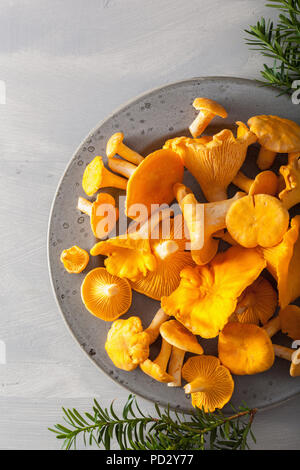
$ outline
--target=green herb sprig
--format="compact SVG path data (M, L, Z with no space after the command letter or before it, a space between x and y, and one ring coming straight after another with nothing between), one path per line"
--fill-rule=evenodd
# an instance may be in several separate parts
M197 409L190 415L171 411L170 408L162 409L156 404L155 409L157 417L146 415L142 412L134 396L130 394L121 415L117 416L112 403L109 409L101 407L98 402L94 399L93 412L81 414L75 409L63 409L65 425L58 424L48 430L55 433L57 438L63 441L63 449L76 449L76 442L80 435L85 447L94 445L109 450L113 439L117 442L121 450L203 450L207 448L217 450L238 450L247 449L249 434L255 443L255 439L251 427L257 409L250 409L245 406L238 409L232 408L234 414L228 417L223 415L221 411L210 413Z
M293 82L300 79L300 0L272 0L265 6L277 9L279 14L278 21L276 25L271 21L263 18L248 30L244 31L251 37L246 41L252 50L257 50L265 57L269 58L273 61L273 65L264 64L261 74L264 80L262 83L267 86L275 86L281 89L283 94L285 93L289 94L293 93Z

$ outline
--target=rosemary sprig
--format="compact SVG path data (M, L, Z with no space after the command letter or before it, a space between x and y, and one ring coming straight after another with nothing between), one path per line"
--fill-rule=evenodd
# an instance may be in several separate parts
M276 26L272 21L263 18L248 30L245 31L250 38L245 41L252 49L258 51L265 57L273 61L273 65L264 64L261 73L264 80L262 83L267 86L275 86L281 89L282 93L293 94L293 82L300 79L300 0L270 0L266 6L277 9L279 14Z
M135 397L130 394L123 410L121 418L116 413L112 402L109 409L101 407L95 399L92 413L85 412L82 416L76 409L63 409L65 425L56 424L53 429L48 429L55 433L57 438L63 441L63 449L76 449L76 441L80 435L85 446L95 444L100 448L110 449L112 440L116 440L121 450L203 450L207 448L221 450L236 450L247 449L249 434L255 440L251 427L256 409L250 409L245 406L236 409L232 407L234 415L228 417L223 415L220 411L213 413L206 413L198 408L190 415L171 411L170 408L162 409L156 404L155 408L157 417L146 415L140 409Z

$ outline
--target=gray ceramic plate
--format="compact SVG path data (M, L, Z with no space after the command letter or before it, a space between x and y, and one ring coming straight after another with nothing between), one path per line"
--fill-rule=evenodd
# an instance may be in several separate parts
M169 85L144 94L125 105L97 126L77 149L61 180L55 196L50 217L48 246L50 274L55 294L60 309L70 330L82 348L102 371L129 390L150 400L157 401L163 405L170 403L172 407L187 411L191 409L190 400L186 397L182 389L171 389L143 374L139 369L129 373L115 368L106 354L104 347L106 335L111 325L90 315L82 304L80 296L80 285L88 270L102 264L103 260L91 258L87 269L79 275L70 275L64 269L59 259L62 250L76 244L88 250L92 247L95 241L90 229L89 218L80 214L76 209L76 203L79 196L84 196L81 184L84 168L95 155L105 156L105 148L107 140L115 131L122 130L126 137L126 143L143 155L160 147L167 138L188 134L187 126L196 117L191 103L196 96L209 97L221 102L227 109L229 116L226 120L215 119L212 127L208 128L208 133L215 132L225 127L233 128L236 120L246 121L250 116L258 114L273 114L299 121L299 109L286 97L277 97L278 92L262 87L252 81L241 79L218 77L193 79ZM290 379L287 361L277 359L271 370L255 376L243 376L235 377L235 391L231 401L235 405L239 405L243 399L248 405L260 408L276 404L300 392L300 379ZM140 315L145 326L159 307L159 303L140 294L134 292L132 305L129 311L123 318L133 315ZM257 149L253 146L244 167L249 176L253 176L257 170L254 162ZM202 195L198 185L189 174L185 171L185 183L193 189L201 201ZM207 354L216 354L216 340L201 341ZM282 344L290 345L290 341L285 338L279 338ZM116 190L110 190L115 197L120 193ZM158 349L159 345L155 345L153 355Z

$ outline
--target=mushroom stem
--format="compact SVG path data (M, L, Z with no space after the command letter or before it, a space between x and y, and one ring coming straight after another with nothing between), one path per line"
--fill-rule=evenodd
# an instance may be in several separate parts
M191 382L184 386L185 393L188 394L197 392L201 392L205 391L206 387L205 389L204 383L202 378L196 378Z
M128 161L136 165L137 165L143 161L144 159L141 155L136 152L123 143L120 143L118 147L118 152L117 150L118 155L119 155Z
M109 284L105 286L104 291L106 296L108 297L112 297L119 294L119 288L117 284Z
M281 323L280 318L281 317L277 316L272 319L266 324L262 327L265 330L269 337L275 336L274 335L278 332L279 332L281 328Z
M189 127L189 129L193 137L195 138L202 134L206 128L210 123L214 117L216 115L213 113L205 110L201 110L195 119Z
M126 190L127 184L127 180L117 175L115 175L105 168L103 168L102 173L102 177L101 186L99 186L103 188L106 187L113 187Z
M161 307L155 315L147 329L145 329L145 331L150 337L150 344L152 344L157 338L159 334L159 331L161 324L165 322L169 317L164 311Z
M183 362L184 361L185 351L174 346L172 346L172 349L169 363L168 372L174 379L174 381L168 383L168 386L173 387L180 387L181 385L181 374Z
M156 358L153 362L158 365L159 365L161 369L165 371L167 367L171 353L172 347L167 341L162 338L162 341L161 348L160 352Z
M292 152L294 153L289 153L288 156L288 162L289 164L293 162L296 158L300 158L300 152Z
M292 356L295 351L295 350L280 345L274 344L273 345L274 351L276 356L289 361L291 362L292 360Z
M108 165L111 170L120 174L126 177L126 178L130 178L132 174L133 174L137 167L131 163L128 162L115 157L112 157L108 159Z
M180 183L176 183L174 186L174 194L178 202L178 204L182 204L181 203L185 197L186 196L189 194L192 194L192 192L189 188L184 185Z
M78 198L77 209L86 214L89 216L91 216L92 210L92 202L91 202L86 199L82 197L80 197Z
M155 251L159 258L163 260L167 258L170 255L178 251L179 247L175 240L165 240L157 245L155 248Z
M258 157L257 162L258 167L262 170L265 170L270 168L274 162L277 153L273 151L267 149L261 146Z
M253 180L250 178L249 178L240 171L239 171L232 181L236 186L248 193L249 193Z

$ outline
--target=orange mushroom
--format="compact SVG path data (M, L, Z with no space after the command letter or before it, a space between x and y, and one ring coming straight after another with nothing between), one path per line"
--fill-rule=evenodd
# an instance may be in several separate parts
M293 121L275 116L259 115L261 116L254 116L247 121L251 131L256 135L261 146L257 162L258 165L261 170L265 170L271 167L273 163L277 153L292 153L300 151L300 126Z
M234 390L234 382L228 369L222 365L217 357L204 355L202 356L196 356L189 358L182 368L182 376L189 383L184 387L185 393L191 394L193 406L204 410L204 412L214 412L216 408L221 409L229 402Z
M156 380L164 383L173 382L174 378L166 372L167 367L171 353L171 345L162 338L162 343L160 352L156 359L152 361L150 359L146 359L145 361L140 364L140 367L143 372L151 377Z
M288 228L289 222L289 213L278 199L272 196L265 194L257 194L253 196L247 196L234 202L229 209L226 216L226 223L227 229L231 236L241 245L248 248L253 248L257 246L270 247L277 245L282 239Z
M277 358L278 357L287 360L291 362L290 369L290 376L293 377L299 377L300 375L300 348L296 349L296 350L275 344L273 344L274 351Z
M236 186L245 191L250 195L261 194L268 194L274 196L278 193L278 177L274 172L270 171L265 171L261 172L253 179L249 178L240 171L239 171L232 181Z
M93 203L81 197L78 198L77 209L86 214L90 216L91 228L95 237L100 239L105 238L110 234L115 227L117 221L119 217L119 210L115 206L115 201L114 197L107 193L99 193L96 199Z
M193 103L193 107L199 112L196 118L192 123L189 128L192 135L195 138L202 134L215 116L220 116L218 117L227 118L228 114L224 107L215 101L207 98L196 98Z
M286 334L294 340L300 340L300 307L296 305L288 305L288 306L280 310L279 315L281 323L281 328L282 332Z
M113 157L117 154L132 163L137 165L142 162L144 158L139 154L131 149L123 143L124 135L121 131L117 133L113 134L110 138L107 143L106 152L107 156L109 159Z
M99 318L106 321L113 321L128 311L131 304L132 296L131 287L129 283L126 279L122 279L107 272L105 268L100 267L92 270L87 274L81 286L81 297L85 306L90 313Z
M126 189L127 185L127 180L117 175L115 175L106 169L103 163L101 156L96 156L87 166L84 172L83 176L82 185L83 189L88 196L91 196L95 193L101 188L109 187L113 187L121 189Z
M216 337L225 325L236 308L237 300L247 286L253 283L264 268L266 263L256 249L246 249L238 246L229 248L226 252L217 254L210 264L204 266L188 267L180 272L181 280L179 287L168 297L162 297L161 306L168 315L173 316L194 334L207 338Z
M267 268L272 275L277 280L279 297L279 305L283 308L295 300L300 296L300 274L299 270L300 248L300 240L299 236L300 226L300 216L296 216L291 221L291 227L285 234L281 243L271 248L260 249L267 263Z
M181 371L184 358L186 352L202 355L203 353L203 348L198 342L195 336L180 323L175 320L170 320L163 323L160 328L160 334L168 343L172 345L172 350L169 364L168 373L174 377L174 381L168 383L168 386L178 387L181 386Z
M164 148L173 150L180 155L184 164L197 180L207 200L211 202L223 200L227 199L227 188L241 167L246 157L248 146L252 144L256 141L256 136L248 130L241 133L238 130L240 136L236 138L230 130L224 129L207 142L204 142L200 139L182 138L169 140L165 143Z
M233 203L237 200L245 196L245 193L238 192L233 198L227 200L201 204L199 204L191 190L182 184L176 184L174 187L174 192L181 209L190 234L192 258L196 264L201 265L206 264L212 260L216 254L218 249L219 241L214 238L214 233L226 227L226 214Z
M250 375L259 373L267 370L272 367L274 360L274 350L269 336L265 330L253 324L235 322L231 322L226 325L219 336L218 346L219 358L222 364L226 366L231 372L237 375Z
M288 165L280 167L280 172L284 179L285 184L285 188L278 194L285 208L289 209L300 202L300 159L295 157Z
M60 259L68 273L79 273L83 271L86 267L89 261L89 255L87 251L81 248L76 245L62 251Z

